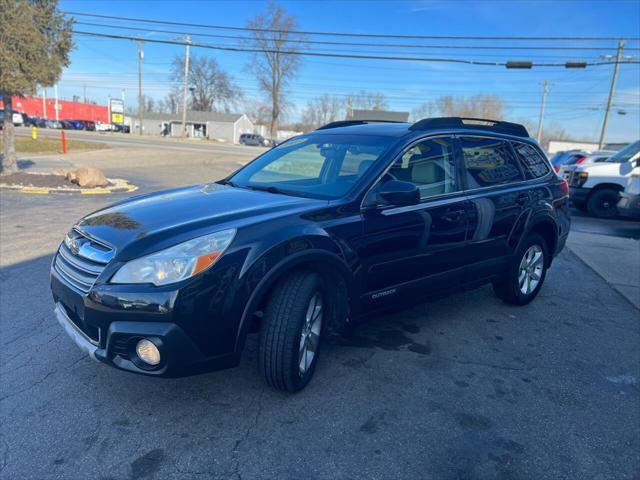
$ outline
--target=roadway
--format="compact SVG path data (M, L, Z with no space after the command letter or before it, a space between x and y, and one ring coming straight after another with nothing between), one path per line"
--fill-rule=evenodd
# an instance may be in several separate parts
M257 147L219 143L197 139L181 139L118 133L108 132L95 132L76 130L64 130L66 138L100 142L114 147L159 148L168 150L212 152L226 153L234 155L244 155L251 154L255 155L267 149L261 147ZM37 129L38 136L54 138L60 138L62 130L46 129ZM17 127L15 133L26 136L31 135L31 127Z

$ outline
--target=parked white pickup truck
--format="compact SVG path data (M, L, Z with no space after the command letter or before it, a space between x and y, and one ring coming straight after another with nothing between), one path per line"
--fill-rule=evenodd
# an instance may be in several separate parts
M591 215L602 218L608 218L615 217L618 213L617 205L620 193L625 189L632 174L640 174L640 140L629 145L612 156L607 161L579 166L573 170L564 170L564 178L569 183L571 200L576 207L587 211Z
M630 218L640 219L640 170L635 169L639 171L634 171L629 178L627 185L624 191L620 193L620 199L617 206L620 216Z

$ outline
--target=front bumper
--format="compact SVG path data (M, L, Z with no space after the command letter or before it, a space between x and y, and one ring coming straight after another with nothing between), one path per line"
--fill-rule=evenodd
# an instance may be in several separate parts
M618 213L621 216L629 218L640 218L640 194L631 194L624 192L620 192L620 199L617 205Z
M91 358L97 361L96 352L99 348L94 341L89 337L75 324L71 320L64 306L60 302L56 302L54 312L57 320L71 339L75 342L77 346Z
M587 201L591 189L587 188L574 187L570 187L570 196L571 202L575 204L584 205Z
M52 267L50 280L55 307L54 311L57 320L80 349L96 360L122 370L154 376L175 377L190 375L236 366L239 362L240 353L236 347L237 317L232 309L223 310L224 302L211 302L215 288L211 286L211 278L200 277L196 282L160 288L144 285L122 285L96 284L86 293L79 291L71 285ZM161 363L154 367L147 365L136 355L135 348L137 342L143 338L151 340L161 352ZM214 280L216 285L229 285Z
M177 377L234 366L234 359L227 355L214 358L206 358L178 326L172 323L148 322L112 322L104 336L104 342L96 342L82 331L74 322L62 302L56 302L54 312L57 320L76 345L92 359L122 370L154 376ZM143 338L151 340L161 351L161 363L154 367L147 365L138 358L135 352L135 345Z

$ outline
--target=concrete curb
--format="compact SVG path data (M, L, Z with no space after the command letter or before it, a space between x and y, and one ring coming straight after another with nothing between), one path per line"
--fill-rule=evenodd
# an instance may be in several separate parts
M628 238L612 237L603 235L579 232L572 232L566 246L571 253L629 302L634 307L640 310L640 241Z
M116 185L106 188L92 188L88 189L78 188L71 188L67 187L59 188L37 187L28 186L8 185L0 184L0 189L12 190L27 194L36 194L40 195L57 194L70 194L91 195L95 195L119 193L127 193L132 192L138 189L138 186L134 185L123 179L107 179Z

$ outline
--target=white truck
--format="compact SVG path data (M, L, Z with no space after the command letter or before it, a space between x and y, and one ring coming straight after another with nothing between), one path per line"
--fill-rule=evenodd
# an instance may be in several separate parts
M629 178L624 191L620 195L620 199L617 206L619 215L627 218L640 219L640 170L636 168Z
M569 184L572 203L578 208L586 211L593 216L603 218L611 218L618 215L618 205L620 194L627 186L632 175L638 175L640 171L640 140L629 145L612 156L607 161L591 164L581 165L574 169L564 171L564 178Z

